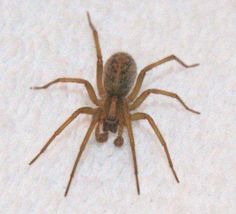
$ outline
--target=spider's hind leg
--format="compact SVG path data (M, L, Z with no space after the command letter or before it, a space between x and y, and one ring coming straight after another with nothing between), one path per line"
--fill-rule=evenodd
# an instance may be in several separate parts
M98 33L95 27L92 22L89 12L87 12L87 16L90 28L91 28L93 35L94 42L95 44L97 59L97 86L99 93L100 96L103 96L105 94L105 90L103 86L102 76L103 70L103 60L102 53L100 45Z
M180 59L174 55L170 55L162 59L150 64L143 68L139 74L134 87L133 88L133 89L127 98L130 102L134 100L138 94L140 90L145 76L147 72L148 72L154 68L160 65L173 60L177 62L186 68L188 68L195 67L199 65L198 63L194 64L188 65Z

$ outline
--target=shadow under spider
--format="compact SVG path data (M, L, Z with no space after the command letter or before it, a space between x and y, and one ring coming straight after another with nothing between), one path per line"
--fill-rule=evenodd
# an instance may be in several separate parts
M167 145L160 131L151 116L145 113L139 112L131 114L130 112L137 109L150 94L157 94L167 96L175 99L187 110L196 114L200 114L199 112L189 108L181 98L175 93L158 89L148 89L144 91L138 96L145 76L150 70L160 65L170 61L175 61L187 68L198 66L200 64L186 65L184 62L174 55L170 55L162 59L148 65L143 68L135 81L137 73L136 64L133 58L128 53L120 52L113 54L104 65L97 31L92 22L89 14L87 11L87 16L90 28L91 28L96 49L97 61L97 71L96 75L99 98L97 96L92 85L87 80L78 78L61 77L46 84L47 85L33 87L31 88L37 90L42 89L46 89L51 86L58 83L71 83L82 84L84 85L91 100L96 106L95 108L89 107L83 107L76 110L53 134L35 157L31 160L30 165L34 163L46 150L55 138L77 117L81 114L92 115L92 120L83 140L75 160L64 195L67 195L78 164L89 139L94 129L95 129L95 137L98 142L102 143L107 141L109 132L117 133L117 136L113 143L118 147L122 146L124 142L123 137L122 138L124 128L127 128L128 132L129 141L131 149L135 175L137 192L140 194L140 190L135 145L133 131L131 123L137 120L147 120L152 129L163 147L171 170L177 182L179 181L170 156Z

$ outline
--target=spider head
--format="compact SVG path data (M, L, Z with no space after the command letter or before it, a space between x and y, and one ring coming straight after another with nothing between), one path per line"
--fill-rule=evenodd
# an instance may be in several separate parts
M103 131L105 132L110 131L114 133L115 133L117 132L118 122L115 118L115 120L112 120L109 118L105 120L103 124Z
M114 97L109 98L108 102L108 106L106 115L104 119L103 126L103 131L105 132L110 131L114 133L116 133L118 125L117 110L117 106L118 98L116 96L112 96Z

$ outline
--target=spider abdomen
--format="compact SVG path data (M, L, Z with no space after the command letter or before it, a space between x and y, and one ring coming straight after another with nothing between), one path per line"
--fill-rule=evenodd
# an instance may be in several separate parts
M104 68L104 78L103 80L105 89L108 95L115 96L123 96L127 95L134 83L137 72L136 69L136 64L134 60L129 54L122 52L118 52L111 56L107 61Z

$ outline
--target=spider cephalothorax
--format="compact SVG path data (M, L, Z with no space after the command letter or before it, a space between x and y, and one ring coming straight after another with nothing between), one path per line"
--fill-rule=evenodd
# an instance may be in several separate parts
M103 67L102 55L97 32L90 18L89 13L87 13L89 24L92 30L96 48L97 58L97 87L100 98L98 98L91 84L86 80L78 78L70 78L64 77L56 79L41 87L34 87L31 89L45 89L54 84L59 83L75 83L84 84L91 100L97 107L96 108L84 107L78 109L57 129L37 155L33 159L30 163L31 164L36 161L38 157L42 154L56 137L58 135L80 114L85 114L92 115L92 120L88 130L82 143L74 164L65 193L65 197L67 194L78 163L92 133L96 126L95 136L98 142L107 142L109 132L117 133L117 138L113 141L116 146L122 146L124 141L122 136L124 127L127 127L132 154L138 195L140 192L138 176L138 171L135 148L135 143L131 123L132 121L146 119L152 128L163 146L171 169L177 182L179 182L179 180L174 169L172 161L166 143L157 126L154 122L151 116L145 113L139 112L131 114L130 112L140 106L145 99L151 94L158 94L171 97L176 99L182 104L184 108L194 113L198 114L200 113L189 108L177 94L159 89L150 89L146 90L137 96L139 92L146 73L155 67L169 61L174 60L187 68L196 66L199 64L187 65L173 54L165 58L155 62L143 68L135 83L136 73L136 64L134 60L129 54L122 52L116 53L109 58Z

